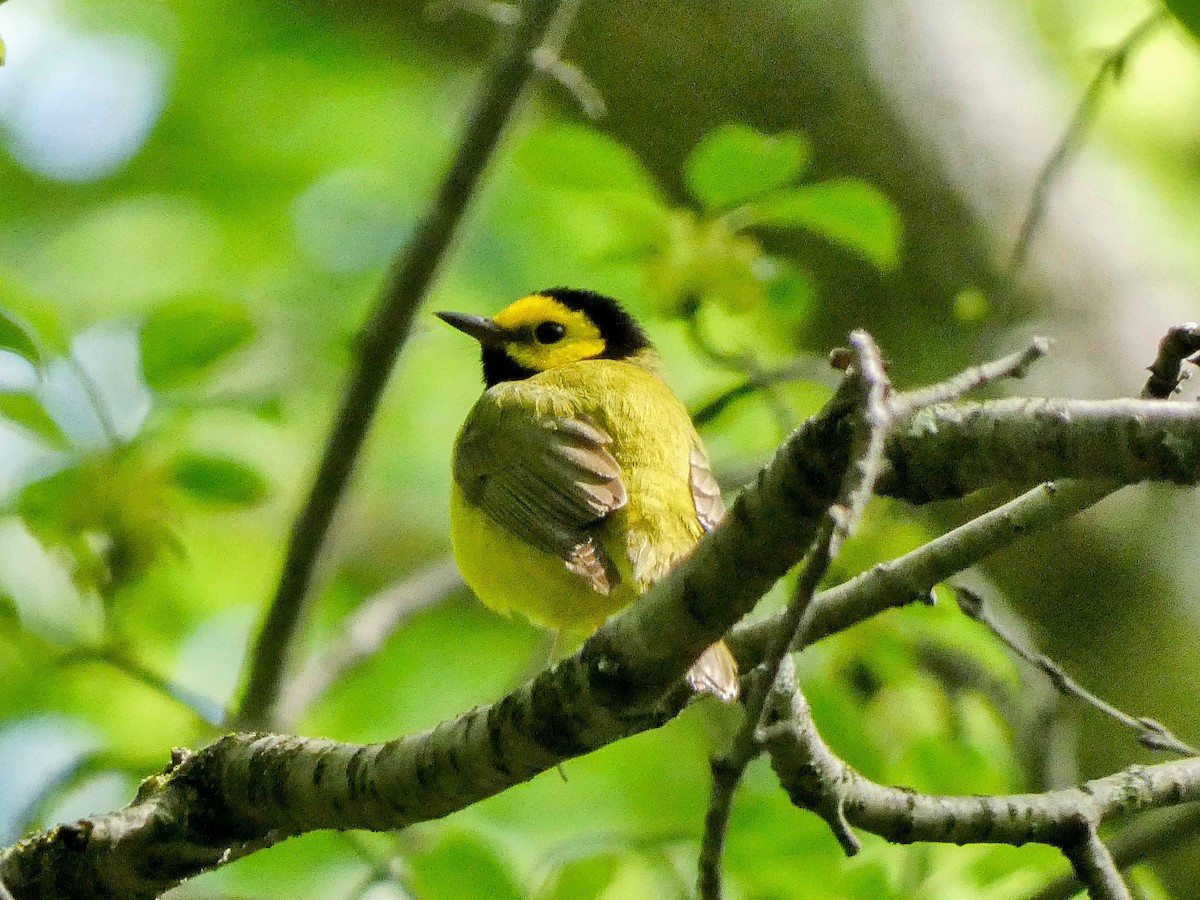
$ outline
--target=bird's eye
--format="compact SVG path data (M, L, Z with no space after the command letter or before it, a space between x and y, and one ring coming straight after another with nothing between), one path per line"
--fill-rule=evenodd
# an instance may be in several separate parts
M552 344L562 339L565 334L565 326L558 322L552 321L546 321L538 325L534 332L534 336L537 342L544 344Z

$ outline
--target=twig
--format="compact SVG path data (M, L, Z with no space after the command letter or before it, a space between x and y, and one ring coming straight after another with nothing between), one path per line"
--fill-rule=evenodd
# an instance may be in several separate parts
M113 420L107 403L101 393L97 383L73 352L68 351L62 358L70 369L92 410L109 450L116 450L124 443Z
M346 896L346 900L358 900L366 895L376 885L391 885L399 888L403 896L415 895L411 884L405 882L403 866L395 847L386 859L380 859L375 850L353 832L340 832L339 836L355 856L367 867L367 871L359 882Z
M816 362L811 360L799 360L786 366L749 375L742 381L727 389L695 410L691 415L692 420L697 428L703 428L717 418L734 403L763 389L800 380L813 379L816 374Z
M440 22L446 20L456 11L477 15L497 26L506 27L515 24L520 16L520 9L511 3L494 0L437 0L426 5L425 14L430 20Z
M223 712L220 704L171 681L139 661L129 656L118 648L110 646L78 648L60 657L58 665L69 666L92 662L108 665L148 687L161 695L186 708L208 725L219 728Z
M1107 848L1099 838L1094 826L1089 823L1078 840L1067 843L1062 847L1063 853L1071 863L1079 880L1087 889L1092 900L1132 900L1132 896Z
M0 900L14 900L13 895L9 892L2 879L0 879ZM4 0L0 0L1 3Z
M1167 850L1175 851L1186 841L1195 839L1200 831L1200 804L1192 803L1166 811L1147 814L1125 828L1109 841L1109 851L1117 866L1123 870L1139 862L1150 859ZM1070 900L1084 887L1076 876L1070 875L1052 882L1032 896L1029 900Z
M1081 700L1135 732L1143 746L1153 750L1165 750L1184 756L1198 756L1200 752L1176 737L1162 724L1150 718L1130 716L1082 687L1051 659L1028 648L1000 622L989 614L981 597L965 587L955 586L959 607L967 616L985 626L1022 660L1042 670L1061 694Z
M404 623L417 613L441 601L463 582L452 559L444 559L420 571L411 577L387 588L362 603L344 625L342 631L304 671L287 685L279 702L278 719L285 725L293 724L338 681L376 653Z
M607 108L603 96L582 70L561 58L560 52L566 41L572 23L582 0L565 0L558 16L551 23L541 45L533 53L532 60L541 72L551 78L570 94L586 117L593 120L601 118L606 114Z
M969 392L992 382L1006 378L1023 378L1030 366L1049 352L1050 343L1046 338L1035 337L1026 349L994 361L970 368L940 384L900 395L896 400L911 410L959 399Z
M1132 52L1167 16L1164 10L1158 9L1133 28L1117 46L1106 56L1086 89L1064 134L1037 175L1026 215L1021 225L1008 265L1008 278L1013 280L1025 264L1034 235L1044 216L1050 189L1084 135L1096 112L1104 88L1110 76L1115 80L1120 78Z
M351 374L307 500L293 527L278 587L251 654L243 699L232 720L242 727L261 727L269 722L315 568L336 510L345 491L394 362L409 333L414 318L493 153L514 114L536 68L530 60L533 50L546 46L543 36L553 28L561 36L569 25L560 18L563 10L574 10L573 0L530 0L505 50L497 59L480 92L455 157L406 250L394 260L375 310L359 335Z
M1200 352L1200 324L1188 322L1171 328L1160 342L1156 360L1147 368L1151 374L1141 394L1144 399L1167 399L1176 393L1184 375L1180 372L1185 361L1197 363L1196 355Z
M761 693L764 683L762 678L752 678L752 688L744 692L747 704L745 721L737 733L727 754L709 761L712 784L698 861L697 891L701 900L720 900L723 894L723 860L733 799L746 767L761 751L756 744L750 717L751 706L758 706L757 695Z
M766 700L776 682L791 645L818 586L870 496L882 459L885 432L892 420L888 404L890 387L877 346L863 331L851 335L858 371L850 376L859 382L861 419L851 463L837 500L828 508L778 634L764 660L758 689L746 700L745 717L729 753L712 763L713 784L699 859L698 891L703 900L718 900L722 895L722 855L734 794L748 764L761 750L760 732L765 722ZM856 841L848 831L839 834L850 853L857 849Z
M722 350L710 341L700 323L700 303L698 298L694 298L685 305L683 317L688 330L688 335L696 349L710 361L726 369L746 375L749 386L748 391L762 391L782 432L787 433L793 426L794 415L774 388L778 384L788 379L774 379L751 352L734 352ZM700 425L708 421L702 418Z

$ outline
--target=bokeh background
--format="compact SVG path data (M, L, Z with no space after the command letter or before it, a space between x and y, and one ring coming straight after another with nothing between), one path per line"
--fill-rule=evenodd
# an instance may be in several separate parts
M0 558L0 845L44 825L121 807L174 746L201 746L218 735L344 381L356 331L449 159L497 32L486 5L175 0L8 0L0 11L0 308ZM1136 395L1164 329L1200 313L1200 44L1169 18L1147 31L1100 95L1086 139L1075 143L1019 268L1011 256L1036 183L1104 60L1158 7L1138 0L762 0L585 0L566 50L608 110L590 122L570 90L545 82L518 117L435 284L427 308L488 313L537 288L563 284L610 292L644 320L667 360L673 386L705 420L704 435L729 493L763 463L786 430L822 403L834 381L820 361L855 326L874 333L900 386L923 384L1045 333L1056 341L1051 359L1012 391L1082 397ZM619 744L453 816L397 835L319 834L293 840L175 889L173 898L625 898L687 895L706 803L708 758L728 741L735 715L705 700L663 729ZM445 573L450 444L480 385L475 348L424 311L404 352L322 564L294 671L321 657L363 603L424 572L424 593L379 651L309 702L291 707L281 727L351 741L377 741L420 729L499 696L544 662L547 641L532 625L491 615ZM893 613L806 651L799 661L820 728L837 750L874 779L936 792L981 793L1065 784L1151 758L1118 726L1056 701L949 602ZM1075 523L1007 550L971 579L1007 615L1091 689L1196 741L1200 553L1188 490L1131 488ZM1047 849L892 847L873 839L850 861L816 818L792 809L765 765L752 767L734 811L728 858L731 897L1023 897L1067 867ZM833 573L838 579L911 548L985 506L979 499L922 511L879 501ZM1193 861L1186 838L1135 877L1148 896L1194 896ZM713 408L725 392L764 372L779 383Z

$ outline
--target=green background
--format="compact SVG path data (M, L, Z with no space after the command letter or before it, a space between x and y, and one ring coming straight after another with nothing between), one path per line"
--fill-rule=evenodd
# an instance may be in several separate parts
M410 233L452 152L496 31L469 12L431 19L421 3L8 2L0 6L0 287L0 414L0 844L42 825L121 807L175 747L207 744L237 687L244 650L275 583L290 522L305 494L362 324L392 255ZM648 325L679 394L696 410L755 371L798 363L803 379L731 403L703 431L728 493L765 461L788 428L819 406L835 380L821 362L851 327L867 327L884 347L896 383L910 387L1017 346L1055 301L1038 282L1009 281L991 220L901 113L871 57L895 35L871 32L875 6L850 2L709 2L586 3L566 51L607 102L607 116L588 124L561 85L542 85L502 146L406 346L321 565L297 665L319 654L362 600L446 557L450 446L480 387L475 347L427 311L493 312L531 290L565 283L616 295ZM737 717L705 700L664 728L613 746L444 820L391 835L322 833L290 841L178 888L175 897L670 897L690 892L707 795L708 757L726 746ZM1085 711L1057 720L1076 742L1048 762L1027 729L1046 691L944 597L941 606L894 612L805 652L798 662L822 734L869 777L933 792L978 793L1036 788L1044 777L1093 777L1148 757L1129 734ZM1194 739L1197 610L1187 540L1190 494L1144 488L1041 543L1025 540L986 572L988 591L1087 686ZM792 808L762 762L751 767L735 806L726 863L731 897L1024 897L1066 866L1047 848L891 847L867 835L863 854L847 860L821 822ZM301 733L370 742L429 727L509 689L545 660L547 640L530 624L494 616L461 589L423 610L293 724ZM1148 208L1127 241L1196 295L1200 212L1200 53L1186 30L1171 22L1143 44L1101 106L1092 142ZM1138 2L1058 0L997 7L1054 102L1036 111L1057 135L1102 57L1154 7ZM878 501L832 573L838 580L916 546L981 504L918 510ZM985 4L924 3L926 21L986 29ZM1059 346L1087 356L1087 316L1050 319ZM1191 864L1137 874L1151 896ZM1115 372L1116 393L1139 390L1137 368ZM973 666L972 679L935 665L948 654ZM1194 25L1191 3L1171 7Z

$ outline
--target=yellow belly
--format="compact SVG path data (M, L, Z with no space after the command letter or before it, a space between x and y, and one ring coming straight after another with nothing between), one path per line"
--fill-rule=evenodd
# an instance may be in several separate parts
M453 549L463 578L483 603L501 613L520 612L536 623L552 628L590 633L611 615L637 597L638 591L625 565L621 584L608 595L597 593L581 578L567 569L561 559L538 550L512 536L486 515L466 502L456 483L452 487L450 512Z

